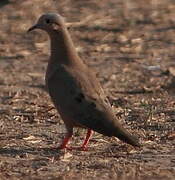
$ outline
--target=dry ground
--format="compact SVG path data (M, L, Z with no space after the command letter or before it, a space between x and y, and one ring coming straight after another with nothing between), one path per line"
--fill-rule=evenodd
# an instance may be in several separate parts
M31 0L0 0L0 7L0 124L0 179L38 179L113 179L126 180L138 179L148 180L154 179L164 180L175 179L175 84L175 0L100 0ZM135 149L113 138L104 137L96 133L90 143L89 152L75 151L62 152L56 148L64 135L64 126L44 89L44 75L49 55L49 42L46 34L37 30L27 35L26 31L43 12L58 12L65 17L68 22L82 22L78 25L70 28L70 32L80 55L87 64L95 71L116 111L116 116L129 131L138 135L143 145L142 149ZM78 145L82 142L84 131L76 130L72 144Z

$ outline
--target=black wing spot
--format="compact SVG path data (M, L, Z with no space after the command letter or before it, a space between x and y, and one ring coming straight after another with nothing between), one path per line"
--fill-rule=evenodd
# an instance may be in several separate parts
M79 93L75 98L75 100L79 103L81 103L85 97L84 96L82 93Z
M47 25L48 24L51 22L50 19L46 19L45 21Z

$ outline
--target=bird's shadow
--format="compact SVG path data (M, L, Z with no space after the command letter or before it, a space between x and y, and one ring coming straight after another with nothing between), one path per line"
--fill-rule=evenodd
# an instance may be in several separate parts
M111 145L104 148L94 148L94 147L86 149L85 151L75 147L73 150L61 150L58 148L48 147L50 148L35 148L31 147L25 148L26 147L21 147L21 149L9 148L0 148L0 156L3 157L8 158L6 157L15 158L17 157L30 159L30 155L32 158L34 160L37 159L42 159L47 161L50 160L59 161L57 160L63 159L66 154L66 153L70 153L75 156L79 156L80 158L86 156L90 156L96 158L101 158L105 157L112 158L127 158L128 156L132 156L132 154L128 153L126 147L121 149L121 147L116 145L114 146ZM36 157L37 158L34 158L32 157Z
M7 156L14 157L18 156L21 157L25 157L27 154L47 157L57 157L61 156L65 153L68 152L72 152L70 153L76 154L76 152L94 152L94 148L88 148L87 150L83 150L79 147L72 147L72 149L59 149L59 147L50 147L46 148L36 147L19 147L17 148L0 148L0 156Z
M3 156L7 156L14 157L18 156L21 157L25 157L27 154L36 155L48 157L58 156L61 155L61 151L57 148L35 148L31 147L25 148L26 147L23 147L19 148L0 148L0 155Z

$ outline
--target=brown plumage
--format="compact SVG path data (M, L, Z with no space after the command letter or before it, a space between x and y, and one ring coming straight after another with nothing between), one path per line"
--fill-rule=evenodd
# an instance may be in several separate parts
M80 127L88 129L88 133L84 142L82 148L85 149L92 133L92 130L107 136L114 136L125 142L134 146L141 146L136 138L123 128L117 120L99 82L96 78L94 74L82 61L78 55L76 51L70 36L67 29L63 18L58 14L49 13L41 16L38 21L36 25L32 26L28 31L30 31L37 28L46 31L49 35L51 42L51 56L48 65L46 75L46 84L49 93L54 104L65 124L67 130L67 134L60 147L61 148L67 148L67 144L73 133L73 127Z

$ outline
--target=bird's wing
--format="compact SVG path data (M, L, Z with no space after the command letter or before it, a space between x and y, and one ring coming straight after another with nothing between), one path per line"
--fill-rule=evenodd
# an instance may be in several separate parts
M54 72L52 76L50 77L48 85L50 90L50 94L54 102L57 106L60 106L60 110L68 116L79 124L96 131L105 135L112 136L114 131L121 128L120 124L117 121L109 103L106 98L100 84L96 78L93 72L92 72L87 68L82 69L80 68L73 68L62 66Z

